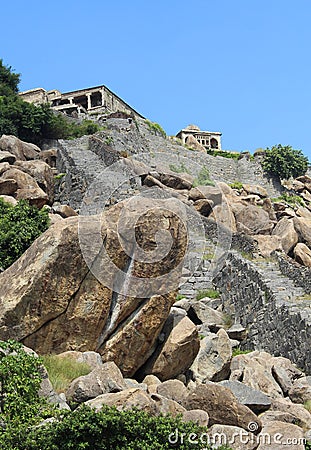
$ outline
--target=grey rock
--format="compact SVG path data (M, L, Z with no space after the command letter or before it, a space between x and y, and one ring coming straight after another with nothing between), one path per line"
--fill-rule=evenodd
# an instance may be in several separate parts
M248 406L251 410L257 414L261 413L269 409L271 405L271 401L268 396L263 393L248 386L238 381L230 380L225 380L218 383L230 389L236 397L241 404Z

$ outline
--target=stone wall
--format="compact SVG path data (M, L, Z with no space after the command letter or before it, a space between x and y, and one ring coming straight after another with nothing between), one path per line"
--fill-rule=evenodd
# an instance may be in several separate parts
M311 300L303 296L304 290L295 287L292 281L278 273L275 265L266 263L266 266L261 269L251 262L244 259L235 252L230 252L227 256L225 263L222 269L214 280L215 286L222 292L222 300L226 311L234 317L236 321L242 323L248 330L248 337L243 347L251 349L261 349L269 352L276 356L282 356L287 357L308 373L311 374Z

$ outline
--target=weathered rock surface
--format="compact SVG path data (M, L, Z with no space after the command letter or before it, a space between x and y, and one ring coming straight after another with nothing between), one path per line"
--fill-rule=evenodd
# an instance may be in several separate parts
M191 421L201 426L203 426L207 427L209 422L209 417L206 411L200 410L186 410L182 415L182 420L185 422Z
M306 376L308 377L303 377L296 380L295 381L289 391L288 395L292 402L297 403L305 404L307 402L311 402L311 376Z
M209 381L219 381L225 378L229 375L231 356L232 358L232 347L228 336L225 330L220 329L216 335L211 333L211 334L200 341L200 348L199 352L190 368L191 373L194 380L202 382Z
M239 403L233 393L229 389L214 383L207 382L209 383L198 385L193 391L189 393L188 397L184 400L183 405L187 410L194 409L201 409L207 412L209 416L209 425L217 424L230 425L241 427L250 432L249 425L251 423L256 423L256 433L260 431L261 427L261 421L249 408Z
M271 407L271 411L278 411L291 414L296 418L296 424L305 429L311 429L311 414L307 410L302 404L297 404L293 403L287 398L281 398L277 399L273 399Z
M295 246L294 251L295 259L301 264L307 267L311 267L311 252L310 248L306 245L302 243L299 243Z
M146 374L151 373L157 376L160 380L165 381L175 377L182 373L190 367L199 349L199 342L198 333L196 328L189 318L185 317L173 328L168 338L161 349L159 354L155 358L148 361L144 371Z
M255 237L255 241L257 241L260 254L264 257L269 257L274 251L278 250L282 250L282 242L280 237L275 235L269 236L271 235L256 235Z
M48 202L48 196L39 186L33 177L14 167L8 170L2 175L1 180L14 180L17 184L16 198L28 200L31 205L34 205L40 208Z
M127 388L121 372L114 362L106 362L100 367L94 369L87 375L76 378L71 384L66 393L67 399L76 402L81 403L105 393L119 392Z
M293 220L294 226L296 231L301 239L307 243L307 245L311 245L311 219L309 219L302 217L295 217Z
M31 161L17 161L15 164L18 168L32 177L36 182L41 189L47 194L50 204L52 204L54 199L54 175L52 169L48 164L43 161L39 160L35 160Z
M253 205L248 205L236 214L236 218L237 224L241 224L243 226L243 230L248 230L248 234L269 234L273 226L270 220L268 213L262 209Z
M100 395L93 399L87 401L85 404L90 407L96 410L96 411L100 411L104 405L111 406L115 406L119 410L127 410L137 408L144 411L154 415L158 413L157 405L147 393L138 388L130 388L117 393L112 393L104 394Z
M0 150L8 152L14 155L17 160L23 160L21 161L36 159L38 158L40 152L40 148L33 144L25 142L12 135L3 135L0 139Z
M180 381L176 379L172 379L163 382L156 387L156 393L161 395L166 398L171 399L179 403L181 403L186 396L188 395L188 391L185 385Z
M272 421L266 423L263 428L259 439L260 444L257 449L260 450L265 450L269 449L274 450L283 450L288 448L291 449L304 450L305 448L303 441L304 436L302 430L296 425L279 421ZM265 436L267 438L261 440L261 435L263 437ZM268 441L267 436L271 436Z
M9 179L0 179L0 194L3 195L9 196L13 196L16 194L18 187L18 185L15 179L11 178L7 178Z
M87 364L91 369L95 369L102 366L103 364L102 360L100 356L97 352L91 351L79 352L81 351L67 351L54 356L56 357L54 358L70 358L76 361L76 362L83 363Z
M81 252L78 230L79 218L73 217L58 222L37 239L21 258L8 269L0 275L0 302L1 306L0 325L0 339L7 339L11 337L26 343L40 353L61 352L68 350L98 350L104 361L114 360L125 376L132 376L149 357L176 297L176 292L144 298L121 296L113 296L112 289L105 286L89 271ZM134 261L132 272L136 279L144 275L152 280L161 274L169 273L166 285L161 281L163 287L169 291L172 281L178 282L179 269L176 264L186 242L186 238L169 203L167 212L157 215L147 212L136 225L139 246L146 250L154 248L154 236L159 229L169 229L173 240L173 255L152 265ZM126 271L128 259L118 239L117 229L119 216L123 205L119 204L109 210L102 223L100 236L100 244L105 238L105 248L110 257L121 269ZM98 252L94 246L94 231L98 230L98 218L91 216L87 218L87 226L84 236L89 245L89 256L93 261ZM133 211L129 210L122 218L126 231L129 227L128 222ZM99 271L102 266L107 271L107 262L99 259ZM171 345L179 345L173 340ZM188 351L190 347L183 342Z
M6 162L13 165L16 160L16 156L11 153L7 151L1 151L0 149L0 163L2 163Z
M209 442L214 446L211 448L217 448L222 445L226 445L235 450L254 450L257 448L258 444L256 437L251 433L239 427L235 426L215 424L208 429Z
M271 401L268 396L259 391L252 388L238 381L229 380L225 380L218 383L230 389L240 403L248 407L256 414L261 413L269 409L271 405Z

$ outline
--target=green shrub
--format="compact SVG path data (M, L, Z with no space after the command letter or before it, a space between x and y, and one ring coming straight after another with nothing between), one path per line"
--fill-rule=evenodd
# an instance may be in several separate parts
M207 289L205 290L201 290L197 292L196 296L196 300L200 300L203 298L208 297L213 299L220 298L220 294L217 290L211 289Z
M253 350L243 350L239 348L241 347L236 347L238 348L233 349L232 353L232 357L233 357L243 354L247 354L251 352Z
M240 156L240 153L230 152L231 151L217 150L209 149L208 151L207 149L207 154L211 155L212 156L219 156L231 159L238 160Z
M304 202L303 198L298 195L288 193L284 192L282 195L276 198L271 198L272 202L285 202L290 205L293 206L298 205L305 206L305 202Z
M161 126L157 123L152 122L148 120L146 120L146 124L147 124L150 130L151 131L155 134L159 134L163 136L164 137L166 137L166 133Z
M301 150L296 150L289 146L283 146L279 144L270 148L272 149L267 148L266 152L265 157L262 163L264 170L270 173L275 174L281 179L288 179L291 177L295 178L299 176L304 175L307 170L308 166L308 158L304 156Z
M234 181L234 182L229 184L229 185L232 189L236 189L239 190L243 189L243 185L242 183L238 181Z
M34 206L30 206L28 202L24 200L20 200L16 206L7 203L0 199L0 265L4 270L18 259L32 243L42 233L49 227L49 218L47 210L43 208L40 210Z
M182 450L203 448L197 443L190 443L194 440L193 433L206 439L206 428L200 427L191 422L185 423L179 418L174 418L167 416L153 417L142 411L135 410L129 411L118 411L114 408L104 406L102 410L98 412L84 406L73 412L66 414L62 420L28 432L24 439L19 442L19 450L65 450L69 449L98 450L160 450L178 448ZM170 443L169 438L172 442L175 437L175 432L179 443ZM209 445L204 444L204 448L211 449ZM218 447L225 450L225 447Z
M25 141L34 143L40 146L44 139L66 139L80 137L86 134L93 134L101 129L97 124L89 120L84 121L80 124L68 120L63 114L55 113L47 103L42 105L36 105L23 101L18 95L18 91L17 87L20 80L20 75L13 72L11 67L4 65L0 58L0 136L3 134L11 134L16 136Z
M13 429L18 429L22 426L36 422L38 415L43 417L50 409L45 400L39 397L38 392L42 379L41 371L42 367L42 360L31 354L25 352L21 344L12 340L5 342L0 340L0 421L5 424L7 432Z
M178 166L171 164L170 163L169 168L172 172L179 173L188 173L189 175L189 172L187 168L184 163L182 163Z
M91 369L88 364L84 363L78 362L70 356L61 358L54 355L46 355L42 357L43 364L47 370L51 382L55 391L59 393L67 390L70 384L74 379L79 377L90 373Z
M209 170L204 166L200 171L197 177L194 181L193 185L194 187L199 186L213 186L215 185L213 181L210 178Z

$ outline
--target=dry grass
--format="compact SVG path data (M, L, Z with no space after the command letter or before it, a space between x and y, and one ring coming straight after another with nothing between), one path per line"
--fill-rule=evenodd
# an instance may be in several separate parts
M43 363L49 375L50 380L54 389L57 393L64 392L67 390L70 384L74 379L87 374L91 372L91 369L88 364L78 362L71 357L60 358L56 355L47 355L43 357Z

